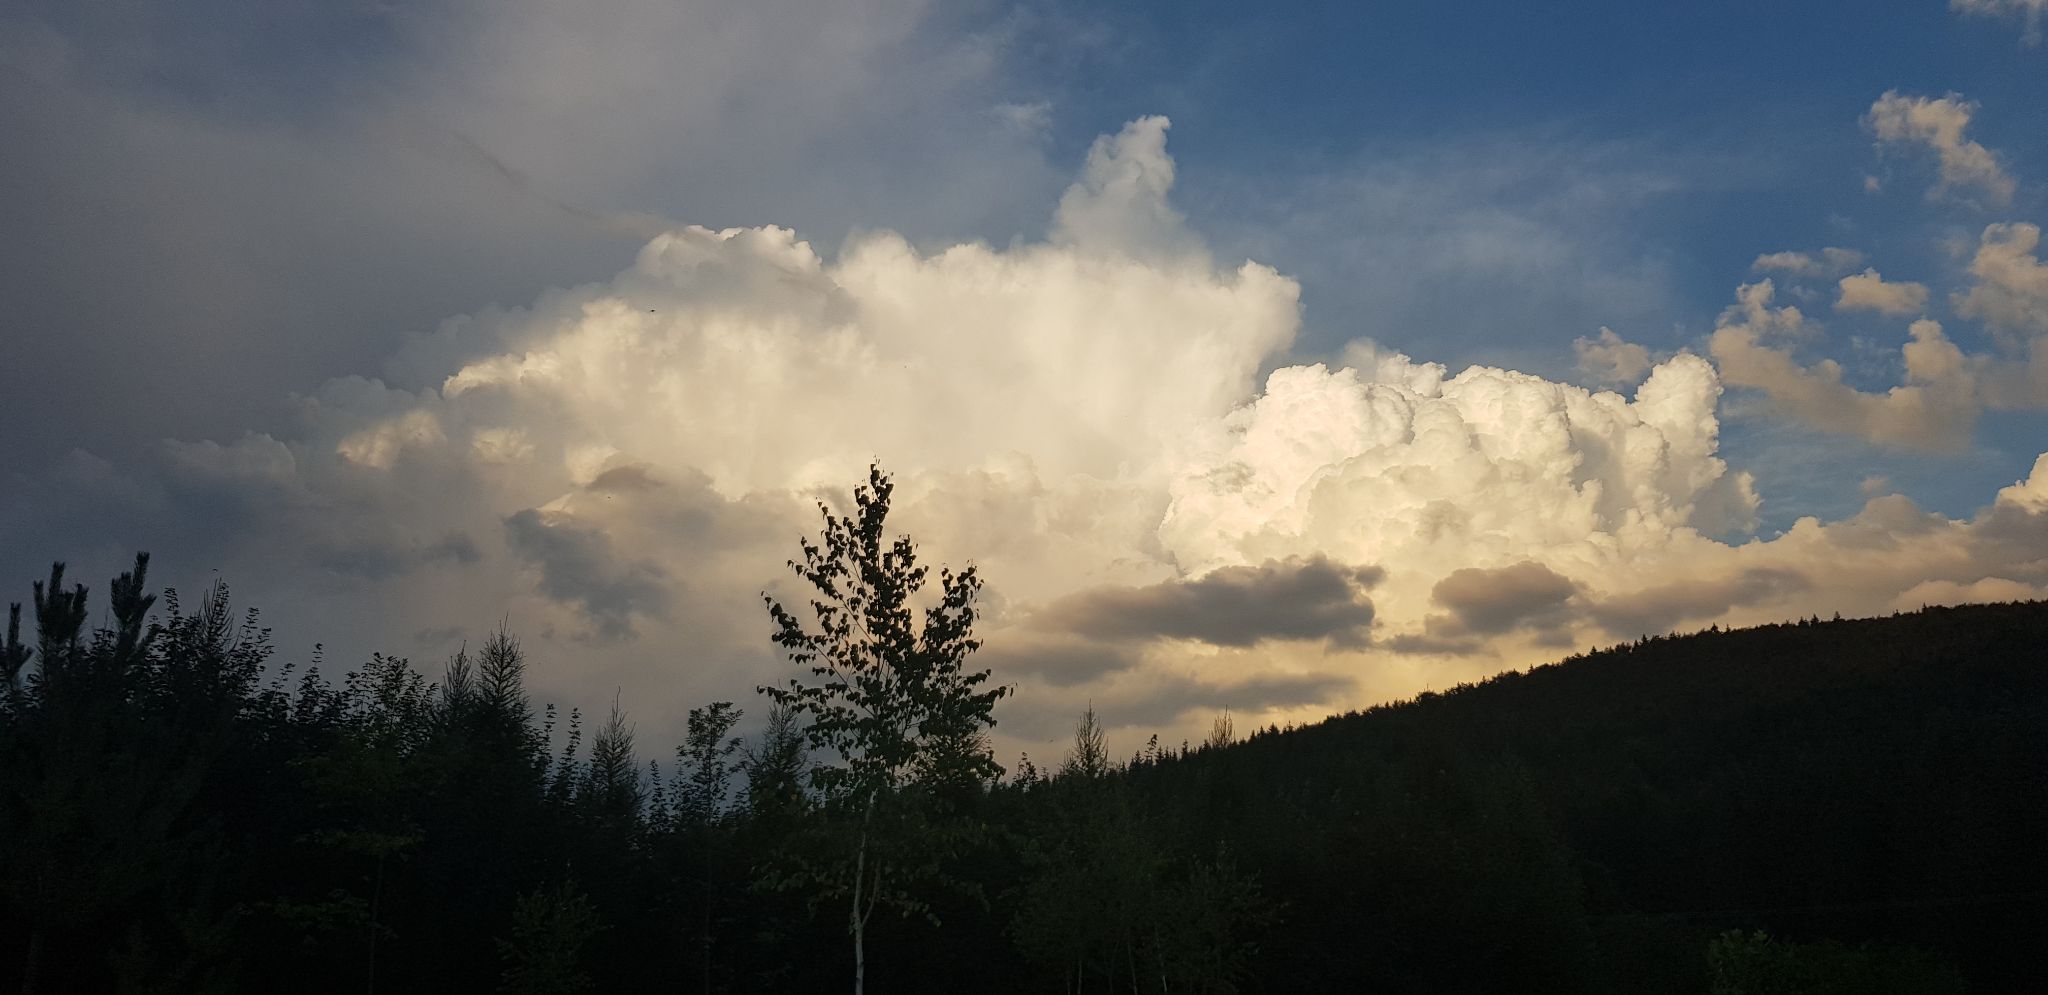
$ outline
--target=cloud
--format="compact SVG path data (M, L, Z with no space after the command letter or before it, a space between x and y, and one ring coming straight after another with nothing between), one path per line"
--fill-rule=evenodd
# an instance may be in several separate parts
M1431 573L1495 559L1510 563L1536 552L1692 527L1740 531L1751 521L1756 501L1747 480L1716 458L1718 381L1706 361L1683 353L1653 370L1632 401L1501 369L1473 367L1454 377L1442 367L1360 346L1341 370L1320 365L1276 369L1261 394L1214 428L1171 486L1173 501L1159 535L1179 561L1195 569L1317 551L1341 561L1379 563L1394 577L1417 569Z
M1214 680L1172 672L1109 684L1087 699L1107 729L1161 734L1163 748L1172 748L1175 734L1198 741L1213 716L1227 709L1239 717L1241 730L1257 723L1262 714L1272 715L1319 709L1325 701L1346 700L1355 689L1355 679L1338 672L1258 673ZM1044 700L1019 702L1002 720L998 730L1033 740L1066 744L1083 701L1070 701L1071 709Z
M1751 605L1805 591L1813 585L1802 575L1792 571L1769 568L1751 568L1720 578L1679 580L1638 591L1621 593L1591 603L1587 614L1611 634L1625 638L1666 633L1686 623L1721 617L1733 608Z
M1724 311L1708 345L1724 379L1732 386L1754 388L1766 394L1773 408L1815 428L1900 448L1951 452L1967 445L1980 408L1968 362L1935 321L1915 321L1902 351L1907 382L1880 393L1863 392L1844 382L1841 366L1829 358L1807 367L1795 360L1790 346L1778 344L1807 335L1804 317L1794 306L1775 307L1773 281L1765 280L1738 289L1738 304ZM1866 283L1853 292L1862 300L1871 296ZM1844 299L1852 293L1850 282L1844 280Z
M777 667L757 597L801 597L778 568L815 524L814 499L844 505L844 488L876 457L900 479L896 523L921 538L937 560L981 559L992 578L990 644L1043 655L1014 669L1044 683L1096 680L1139 664L1138 651L1078 647L1086 637L1009 639L1036 607L1083 589L1122 586L1144 593L1181 575L1148 534L1165 510L1165 484L1186 441L1254 391L1260 367L1290 343L1298 324L1297 286L1265 266L1213 267L1165 199L1173 171L1161 119L1145 119L1096 145L1055 226L1059 240L994 248L969 241L926 253L891 231L860 235L829 257L786 228L679 228L656 237L612 280L545 293L528 307L481 311L414 338L384 365L392 382L344 376L294 401L288 427L229 443L174 443L149 461L99 465L119 503L92 519L133 544L167 552L155 537L175 529L193 534L207 560L275 585L276 597L384 620L355 638L405 641L464 619L512 617L535 641L588 661L558 687L617 679L752 684ZM1320 597L1317 581L1359 572L1313 564L1277 566L1228 591L1235 572L1190 582L1209 606L1290 591ZM1278 633L1353 640L1371 623L1371 601L1346 597L1293 618ZM686 677L650 667L652 648L683 641L706 660ZM313 594L292 577L309 562L356 577ZM1227 641L1258 636L1154 614L1155 624ZM46 521L61 502L40 496L33 517Z
M1975 283L1967 292L1957 295L1953 304L1960 315L1984 321L1998 331L2030 337L2048 335L2048 266L2044 266L2037 254L2041 238L2040 226L2024 222L1987 225L1968 269Z
M1079 637L1066 633L1020 628L1005 631L1001 636L989 639L975 658L978 664L989 668L997 681L1008 681L1019 675L1035 678L1053 687L1063 688L1089 684L1132 669L1142 663L1142 648Z
M1006 102L997 104L990 112L1008 128L1023 134L1042 139L1049 134L1052 124L1052 103L1048 101L1036 101L1026 103Z
M1035 617L1038 625L1110 642L1174 639L1195 640L1219 646L1247 647L1271 640L1328 640L1340 645L1363 646L1368 640L1374 616L1372 601L1363 593L1383 576L1377 569L1345 567L1320 556L1302 560L1270 561L1258 566L1223 566L1193 579L1168 581L1145 587L1102 588L1058 599Z
M1874 103L1864 121L1882 145L1922 145L1934 151L1938 159L1940 180L1929 196L1947 196L1966 189L1978 190L1994 205L2004 205L2012 200L2016 185L1990 150L1962 135L1979 106L1952 93L1940 98L1902 96L1896 91L1887 91Z
M2023 25L2022 41L2025 45L2034 46L2039 44L2042 36L2041 29L2044 13L2048 13L2048 0L1949 0L1951 9L1967 16L2017 20Z
M10 342L0 392L30 410L61 397L74 413L64 440L22 432L0 440L0 459L46 461L75 445L127 458L162 436L223 439L275 417L276 385L308 385L349 371L375 376L406 334L496 302L529 302L538 289L609 279L676 216L719 225L775 221L836 245L851 231L886 226L935 242L998 238L1044 223L1044 206L1071 178L1046 160L1044 139L989 109L1017 97L1020 61L1079 60L1074 14L1056 23L992 8L956 13L919 0L853 0L822 10L796 0L589 0L572 19L544 0L453 0L400 4L278 0L259 18L222 16L221 4L172 4L135 18L75 6L7 7L0 39L0 131L11 136L0 156L0 211L13 238L0 241L0 296L13 320L45 332Z
M510 515L504 522L509 547L517 557L540 570L539 589L553 599L578 605L594 625L598 638L623 639L633 636L633 618L643 615L660 615L666 602L662 570L652 563L630 560L616 552L604 531L568 516L529 509Z
M1582 374L1597 382L1607 384L1637 384L1653 364L1648 348L1624 340L1610 329L1602 326L1597 339L1577 338L1573 343L1578 369Z
M1836 310L1869 310L1891 315L1909 314L1924 311L1928 298L1928 287L1917 282L1885 282L1875 268L1868 268L1860 274L1844 277L1839 282L1839 296L1835 304Z
M1200 243L1185 227L1183 217L1165 196L1175 180L1175 164L1164 148L1170 121L1164 116L1147 116L1131 122L1116 136L1100 136L1090 148L1081 178L1061 198L1050 237L1053 243L1148 258L1176 256L1200 251Z
M1793 251L1785 251L1760 255L1752 262L1752 269L1758 271L1776 271L1799 277L1830 277L1845 273L1863 262L1865 256L1859 251L1836 247L1825 247L1818 254Z
M2048 599L2048 587L1996 577L1982 579L1965 584L1947 580L1927 581L1902 592L1894 602L1896 611L1915 611L1923 607L2039 600Z
M1941 452L1955 452L1968 445L1983 410L2037 410L2048 406L2048 269L2039 259L2040 228L2021 222L1990 224L1983 231L1968 268L1970 286L1949 296L1957 315L1982 322L1995 334L1997 350L1965 354L1935 320L1914 320L1898 356L1904 382L1880 391L1862 390L1846 382L1842 367L1831 358L1805 365L1794 356L1797 347L1819 335L1796 307L1776 305L1774 283L1767 279L1738 288L1738 303L1722 314L1708 345L1727 384L1761 390L1774 410L1814 428L1897 448ZM1902 315L1925 311L1930 293L1922 283L1886 282L1874 267L1840 280L1836 308Z
M759 599L808 596L782 565L816 526L816 501L846 507L846 489L875 458L899 480L890 524L915 536L926 563L975 564L986 579L985 661L1021 691L1000 732L1064 729L1089 698L1118 724L1173 723L1224 706L1260 723L1305 718L1540 659L1636 625L1760 622L1815 611L1879 611L1926 582L2048 584L2048 461L1971 520L1952 520L1883 495L1843 522L1802 519L1780 536L1750 539L1762 498L1720 454L1722 386L1757 383L1722 347L1731 341L1769 360L1816 338L1795 309L1775 307L1768 282L1743 289L1706 358L1683 351L1646 368L1626 396L1483 364L1457 371L1359 341L1325 364L1289 362L1301 317L1296 282L1257 262L1222 266L1172 207L1165 121L1144 118L1096 143L1044 241L925 245L886 230L860 234L828 254L788 227L682 227L661 233L610 279L545 292L523 307L480 310L415 337L382 363L386 378L342 376L296 398L267 431L174 443L119 461L82 453L0 487L0 562L33 563L52 534L214 566L254 592L280 630L330 636L334 617L367 620L327 642L338 660L376 649L444 651L449 630L509 618L534 651L536 693L590 702L593 688L632 687L651 721L784 674ZM1901 355L1910 382L1931 400L1982 372L1925 321ZM1852 429L1889 424L1852 396ZM1593 342L1636 365L1619 338Z
M1449 611L1425 618L1422 632L1403 633L1388 642L1395 652L1413 654L1467 655L1485 651L1489 639L1520 630L1531 635L1536 645L1557 646L1570 645L1570 628L1578 619L1579 584L1532 560L1496 569L1468 567L1455 570L1434 585L1430 600Z
M1432 587L1432 600L1447 609L1462 631L1483 634L1501 634L1523 626L1552 628L1563 622L1568 604L1580 589L1576 583L1538 562L1526 561L1494 570L1467 567L1452 572Z

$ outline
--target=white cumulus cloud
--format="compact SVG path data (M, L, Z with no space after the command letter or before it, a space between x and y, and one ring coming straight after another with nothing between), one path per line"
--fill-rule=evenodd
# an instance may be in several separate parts
M1842 407L1855 430L1947 440L1943 392L1974 374L1932 321L1917 323L1903 358L1917 403L1865 396L1782 357L1808 331L1796 310L1773 306L1769 281L1745 289L1706 358L1684 352L1660 362L1608 332L1588 348L1631 396L1481 365L1458 372L1358 341L1335 364L1289 365L1300 310L1296 282L1259 263L1219 264L1173 208L1165 119L1147 117L1096 143L1044 241L922 249L887 231L857 237L830 255L783 227L677 228L649 240L631 266L607 281L545 293L529 307L472 314L411 342L380 379L342 377L297 400L290 423L229 442L168 443L151 463L118 467L85 455L3 497L18 522L91 520L109 542L220 565L290 630L329 640L331 654L382 648L429 655L505 616L530 639L541 693L586 704L625 687L651 728L708 699L735 696L787 669L770 644L759 592L801 598L780 565L874 458L899 477L894 524L916 535L928 560L976 564L988 579L987 659L1022 690L999 733L1012 745L1059 733L1086 699L1116 706L1111 720L1187 730L1226 705L1257 722L1313 717L1663 626L1763 620L1823 610L1880 611L1930 581L1987 594L2048 583L2048 460L1971 521L1946 520L1880 494L1849 522L1803 521L1777 539L1748 539L1762 498L1718 453L1722 382L1764 388L1807 415ZM0 540L16 558L37 528Z
M1984 230L1968 270L1976 283L1966 292L1958 295L1955 302L1958 313L1984 321L1998 331L2027 337L2048 335L2048 269L2038 255L2041 238L2039 225L2024 223L1992 224Z

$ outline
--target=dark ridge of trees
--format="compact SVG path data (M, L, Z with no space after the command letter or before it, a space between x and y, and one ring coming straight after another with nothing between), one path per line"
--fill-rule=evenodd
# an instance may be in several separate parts
M693 708L680 744L653 744L615 704L600 723L530 702L521 682L527 652L505 628L429 673L384 655L337 676L276 661L256 613L234 608L223 584L193 602L147 594L147 556L107 587L104 605L56 566L11 613L0 651L0 989L36 992L814 992L855 984L857 952L874 991L1081 992L1398 992L1989 993L2035 991L2048 905L2048 604L1996 605L1654 638L1296 729L1238 733L1220 715L1208 742L1114 759L1092 707L1062 755L1000 771L983 736L1006 690L972 667L974 575L941 575L938 607L911 612L915 551L886 536L887 478L875 473L848 518L832 517L792 567L845 596L811 619L776 609L767 628L794 657L793 679L759 700L765 731L736 740L746 702Z

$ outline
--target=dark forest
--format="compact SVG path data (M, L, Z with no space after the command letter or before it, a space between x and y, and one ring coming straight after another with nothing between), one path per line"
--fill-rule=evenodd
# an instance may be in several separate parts
M27 992L806 992L838 990L985 992L1406 992L1989 993L2037 990L2039 938L2048 932L2048 603L1994 605L1655 637L1299 728L1234 730L1222 716L1207 743L1150 742L1132 757L1111 755L1091 710L1064 755L995 760L985 738L1009 689L974 665L975 575L925 572L908 540L887 537L888 479L878 476L790 565L820 593L814 606L768 606L763 628L791 658L790 680L692 710L682 744L640 742L624 710L591 717L529 700L520 640L508 629L430 669L381 655L346 670L278 660L258 619L218 585L194 602L147 591L147 556L101 591L72 584L60 564L14 609L0 656L0 986Z

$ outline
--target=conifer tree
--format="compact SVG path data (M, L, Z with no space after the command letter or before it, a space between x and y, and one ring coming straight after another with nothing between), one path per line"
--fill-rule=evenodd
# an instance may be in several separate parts
M806 738L797 713L792 706L776 704L771 707L766 725L755 746L747 750L743 764L747 779L745 794L749 817L758 825L766 826L772 831L783 829L802 811L807 798L806 783L809 759Z
M1103 730L1098 722L1091 701L1076 724L1074 745L1059 770L1059 776L1093 780L1109 774L1113 766L1108 754Z
M629 835L639 816L643 795L634 748L634 731L625 721L625 714L615 698L608 720L593 739L589 763L580 796L587 817L597 828L621 836Z

